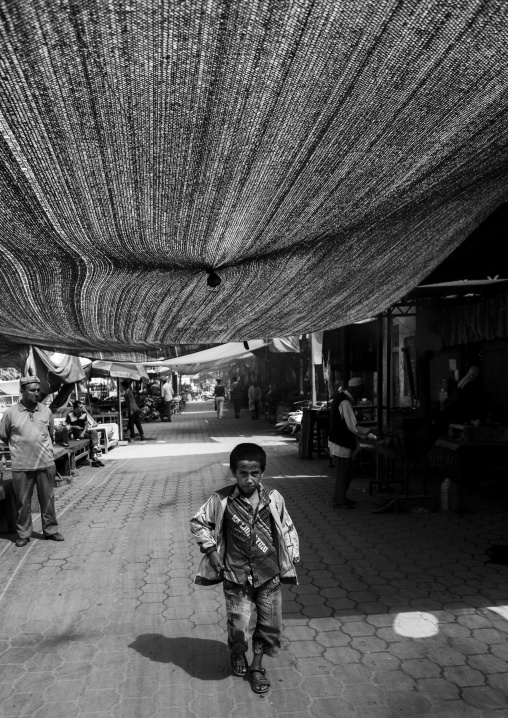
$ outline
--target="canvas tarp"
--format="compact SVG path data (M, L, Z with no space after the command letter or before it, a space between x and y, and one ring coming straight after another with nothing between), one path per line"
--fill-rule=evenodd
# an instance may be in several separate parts
M0 334L12 343L52 347L89 357L89 352L147 352L182 343L213 343L267 336L295 335L350 324L380 312L420 282L494 210L508 199L508 74L506 66L508 3L503 0L350 1L194 0L170 3L34 0L2 3L0 15L0 286ZM206 281L212 269L223 279L212 289Z
M171 368L181 374L192 375L199 373L201 371L211 371L218 368L227 366L240 359L249 359L254 357L252 351L259 349L267 344L262 340L252 340L248 342L248 350L243 342L231 342L183 357L167 360L157 363L146 363L145 366L149 367L153 366Z

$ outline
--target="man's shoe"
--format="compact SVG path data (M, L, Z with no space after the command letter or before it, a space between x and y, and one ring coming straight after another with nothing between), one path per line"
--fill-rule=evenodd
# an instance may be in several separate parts
M104 467L104 463L98 460L93 460L91 463L92 467L96 468L103 467Z
M59 533L58 532L50 535L46 535L43 537L47 540L49 540L58 541L56 542L64 541L64 537Z
M351 507L355 506L357 502L348 498L346 498L345 501L346 505L351 506Z
M18 538L15 543L16 547L23 547L28 543L30 539L28 538Z
M345 504L333 504L332 506L333 508L344 509L354 509L355 507L356 506L347 503Z

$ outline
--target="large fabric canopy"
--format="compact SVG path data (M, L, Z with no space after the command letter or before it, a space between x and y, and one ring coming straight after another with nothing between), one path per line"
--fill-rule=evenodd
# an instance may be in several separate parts
M507 71L508 5L504 0L196 0L149 2L142 0L86 0L2 2L0 13L0 338L83 354L92 351L140 351L188 342L212 343L321 330L364 319L384 309L417 284L508 197ZM206 280L212 269L223 279L220 285L210 289Z

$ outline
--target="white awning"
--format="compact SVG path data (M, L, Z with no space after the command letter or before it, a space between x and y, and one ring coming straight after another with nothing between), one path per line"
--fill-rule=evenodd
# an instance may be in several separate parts
M254 357L251 351L267 345L263 340L251 340L247 342L248 351L244 342L231 342L192 354L159 362L147 362L143 364L148 367L168 367L173 368L181 373L191 375L203 370L209 370L226 365L238 359Z

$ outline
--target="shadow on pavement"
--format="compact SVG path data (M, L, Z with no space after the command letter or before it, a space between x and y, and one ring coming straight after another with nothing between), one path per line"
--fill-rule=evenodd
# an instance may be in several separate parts
M226 645L216 640L184 637L169 638L162 635L155 634L143 634L137 637L128 647L136 651L143 656L153 661L178 666L192 676L204 680L223 680L229 670L229 655Z

